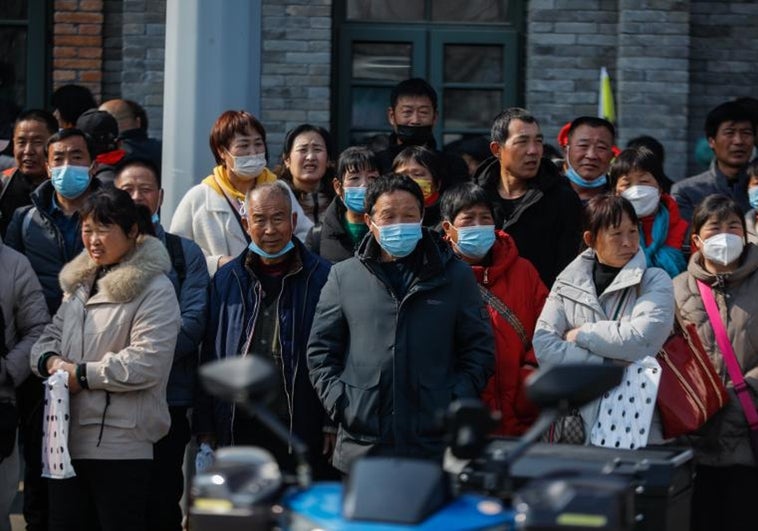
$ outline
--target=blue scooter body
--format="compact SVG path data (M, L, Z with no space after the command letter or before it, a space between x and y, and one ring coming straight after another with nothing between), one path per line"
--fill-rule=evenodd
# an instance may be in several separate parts
M332 531L438 531L443 529L449 531L508 530L514 529L514 512L504 506L499 500L475 495L463 495L455 498L441 510L433 514L417 525L407 525L347 520L342 516L343 498L343 486L338 483L319 483L305 490L291 490L285 495L282 504L287 513L286 524L283 529L287 531L295 531L316 528Z

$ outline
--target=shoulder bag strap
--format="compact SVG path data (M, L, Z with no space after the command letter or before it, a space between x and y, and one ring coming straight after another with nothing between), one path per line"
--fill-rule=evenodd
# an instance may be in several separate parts
M232 202L223 190L223 189L219 183L219 188L221 191L223 196L230 208L241 229L245 239L248 245L251 241L250 237L246 230L241 218L240 213L238 208L236 208Z
M728 337L725 326L718 309L712 288L698 279L697 284L707 313L715 335L716 341L720 350L744 413L752 432L758 430L758 415L746 382L745 381L732 345Z
M505 319L516 332L525 348L527 350L531 349L531 341L523 325L510 308L509 308L489 290L480 284L478 284L480 292L485 302L495 309L500 316Z

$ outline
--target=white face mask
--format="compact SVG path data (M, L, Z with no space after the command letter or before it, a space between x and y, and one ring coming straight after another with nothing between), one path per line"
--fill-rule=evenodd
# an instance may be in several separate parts
M713 262L726 266L738 259L741 255L744 247L744 239L740 236L729 233L720 233L701 241L702 245L701 250L705 258Z
M234 165L231 169L236 175L242 178L252 179L258 177L263 171L266 165L265 153L251 155L239 156L231 155L234 161Z
M638 217L642 218L652 214L656 211L660 201L660 194L657 187L646 185L635 185L628 188L621 193L621 197L627 199L632 205Z

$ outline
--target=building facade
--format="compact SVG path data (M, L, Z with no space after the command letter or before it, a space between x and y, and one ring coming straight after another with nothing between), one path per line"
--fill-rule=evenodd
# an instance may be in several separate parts
M758 36L758 3L750 0L476 0L461 2L433 0L252 0L261 22L247 35L261 44L260 71L252 86L260 117L267 130L270 154L277 158L286 131L304 121L330 128L341 149L351 143L367 141L387 131L386 112L391 85L409 76L426 77L440 94L440 115L435 133L442 144L469 134L487 134L489 122L502 108L514 105L526 106L539 118L547 141L554 144L559 127L577 115L596 114L600 67L606 67L611 75L616 104L619 145L640 134L650 134L663 142L667 152L666 172L676 180L696 171L692 146L701 135L706 111L722 101L741 96L755 96L758 88ZM89 86L98 99L125 97L141 103L148 112L151 136L163 135L165 56L167 0L5 0L0 8L0 57L9 57L0 73L8 82L0 84L0 97L13 99L20 107L45 105L53 88L69 82ZM180 0L182 10L209 1L217 9L234 10L239 0Z

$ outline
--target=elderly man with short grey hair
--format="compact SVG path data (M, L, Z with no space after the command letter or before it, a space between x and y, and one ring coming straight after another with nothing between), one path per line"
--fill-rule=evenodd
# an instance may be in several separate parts
M309 381L305 351L320 291L326 281L330 264L307 250L293 234L297 221L286 185L276 182L255 187L246 196L244 221L250 240L248 248L217 271L211 283L207 332L202 351L201 363L233 356L255 355L267 358L275 363L281 378L279 395L272 410L290 430L290 436L296 436L307 444L316 476L326 474L324 453L330 453L333 436L324 432L326 415ZM275 438L265 426L230 404L201 394L196 407L196 429L201 441L214 441L221 445L253 445L263 447L272 453L285 470L294 471L295 459L288 446Z

